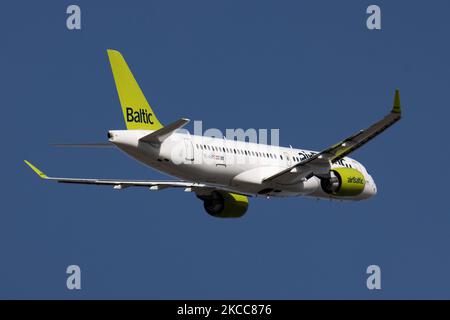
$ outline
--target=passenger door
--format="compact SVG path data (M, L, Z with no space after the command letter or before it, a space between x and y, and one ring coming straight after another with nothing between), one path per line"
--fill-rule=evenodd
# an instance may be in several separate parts
M189 161L193 161L194 159L194 151L193 144L191 140L191 139L186 138L184 139L185 149L185 160Z
M290 157L289 153L285 152L283 152L283 156L286 166L289 167L292 165L291 157Z

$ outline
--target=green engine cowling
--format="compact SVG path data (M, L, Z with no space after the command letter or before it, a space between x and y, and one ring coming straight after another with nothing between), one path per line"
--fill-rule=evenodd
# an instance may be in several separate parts
M365 185L365 178L363 174L359 171L355 169L351 168L346 168L342 167L332 169L330 174L330 178L322 179L321 184L324 191L330 194L341 197L349 197L356 196L360 194L364 191Z
M213 191L212 193L206 196L200 196L198 197L204 201L204 207L208 214L215 217L222 218L238 218L243 216L246 212L248 208L248 199L246 196L222 191Z

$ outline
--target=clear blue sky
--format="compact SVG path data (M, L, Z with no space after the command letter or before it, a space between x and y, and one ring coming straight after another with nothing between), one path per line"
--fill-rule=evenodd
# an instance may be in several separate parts
M3 3L0 29L2 44L0 52L2 117L0 244L0 298L368 298L450 298L449 208L448 135L450 72L449 1L201 1L19 1ZM395 87L401 90L404 117L402 121L351 156L365 164L379 186L378 195L369 201L354 203L318 201L305 198L277 199L251 199L249 212L243 219L226 221L209 217L195 195L172 189L153 193L143 189L128 189L120 192L108 187L61 185L40 181L22 162L27 158L52 176L157 179L165 177L113 149L55 149L48 143L104 141L107 130L125 128L105 49L116 48L124 54L160 120L166 124L181 117L204 121L204 127L229 128L281 128L281 144L320 150L381 118L391 107ZM82 7L82 31L66 30L66 7L74 2ZM67 265L78 264L82 271L82 291L75 292L65 289ZM374 292L366 289L366 268L373 263L382 267L382 290ZM369 31L365 25L367 7L377 3L382 9L382 31Z

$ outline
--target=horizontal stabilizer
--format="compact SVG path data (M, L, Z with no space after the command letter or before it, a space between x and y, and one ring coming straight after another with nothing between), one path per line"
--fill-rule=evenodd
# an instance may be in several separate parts
M176 130L183 127L184 126L191 120L188 119L182 118L168 125L141 138L139 141L151 143L158 143L158 144L162 142L167 138Z
M79 147L98 148L106 148L115 147L115 145L109 142L104 142L102 143L60 143L50 144L51 146L58 147Z

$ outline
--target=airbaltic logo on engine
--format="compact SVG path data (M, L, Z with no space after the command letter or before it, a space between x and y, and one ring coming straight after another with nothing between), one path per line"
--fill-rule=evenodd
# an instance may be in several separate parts
M348 177L347 182L350 183L360 184L364 184L364 180L362 178L358 177Z
M149 113L144 109L139 109L139 111L135 111L132 107L127 107L126 110L126 116L127 122L131 122L144 123L154 124L154 123L151 119L152 116L153 118L153 113Z

